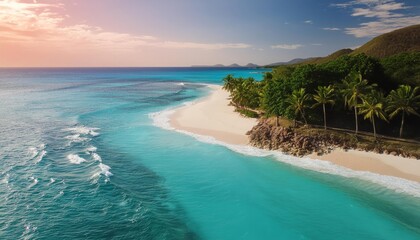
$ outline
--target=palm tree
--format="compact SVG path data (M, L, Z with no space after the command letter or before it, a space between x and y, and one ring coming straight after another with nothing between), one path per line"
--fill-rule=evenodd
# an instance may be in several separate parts
M244 85L244 80L243 78L239 78L237 79L236 80L235 86L233 89L231 93L232 98L231 98L233 103L238 107L242 109L246 105L247 97L247 91L245 83Z
M292 94L287 101L290 105L289 106L290 109L294 109L296 116L299 112L300 113L306 125L307 123L307 121L305 117L304 109L307 107L307 103L310 98L310 96L306 93L304 88L300 88L299 90L294 90Z
M390 92L387 98L388 100L388 106L386 110L389 114L390 118L395 118L401 111L402 117L399 135L400 139L403 134L403 129L404 125L405 115L413 114L420 117L420 114L415 110L420 107L420 95L417 93L420 89L419 87L415 87L414 90L411 86L405 85L400 85L399 88Z
M313 99L317 102L312 106L315 107L322 104L323 108L324 122L324 128L326 131L327 127L326 112L325 105L328 104L334 105L335 103L334 99L333 101L334 95L334 90L333 86L329 85L330 86L318 86L318 89L316 90L316 94L313 95Z
M224 84L223 85L223 89L227 90L228 92L232 93L237 86L238 82L239 81L235 78L234 78L232 74L228 74L223 80Z
M349 107L354 109L355 119L355 133L358 134L358 108L359 100L363 100L363 97L366 92L372 89L374 85L369 85L368 81L363 79L361 74L356 72L352 72L342 81L341 88L341 92L344 97L344 101L345 105Z
M376 139L376 132L375 117L377 117L386 121L387 121L387 118L385 113L383 109L384 107L384 102L385 98L384 98L382 93L378 92L379 91L372 90L370 94L364 97L363 100L362 104L357 105L360 109L360 110L359 114L364 115L364 119L368 119L372 122L374 134L374 138Z
M259 99L258 90L256 85L257 85L256 81L252 78L246 78L242 83L242 85L246 99L244 105L245 106L249 108L254 108L258 107Z

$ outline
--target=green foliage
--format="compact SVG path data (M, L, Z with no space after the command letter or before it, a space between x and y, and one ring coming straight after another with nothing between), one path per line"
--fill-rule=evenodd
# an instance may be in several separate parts
M292 89L295 90L302 88L313 89L315 89L318 84L323 81L322 76L322 69L318 67L315 65L310 64L308 65L303 65L296 68L292 74L290 80Z
M324 121L324 128L326 131L327 127L326 112L325 105L328 104L334 105L335 104L334 95L334 89L332 85L328 85L330 86L318 86L318 89L316 90L316 94L313 95L313 99L314 99L316 103L312 106L314 107L318 107L316 106L322 105L323 109Z
M227 90L228 92L232 92L236 87L238 84L238 80L235 78L234 78L232 74L230 74L226 76L223 80L224 84L223 85L223 89Z
M374 136L376 139L376 131L375 118L379 118L383 120L387 121L387 117L385 112L384 111L384 97L382 93L375 90L372 90L370 94L364 96L362 104L359 104L358 107L360 109L359 114L364 116L364 119L369 119L372 123L374 132Z
M364 98L362 103L358 105L358 106L360 110L359 114L364 116L364 119L367 119L373 122L375 117L379 118L383 120L387 121L387 117L385 112L384 109L384 100L383 102L384 97L383 94L375 90L372 90L372 92Z
M387 77L389 81L393 83L395 86L399 84L407 84L415 86L420 86L420 52L414 52L410 53L403 53L392 56L381 60L381 63L383 67L385 76Z
M310 99L310 95L306 93L305 89L303 88L299 88L301 89L295 90L293 91L290 97L286 100L289 105L289 107L288 107L291 111L294 110L296 116L300 113L301 116L307 125L307 121L305 115L305 110L308 106L308 102Z
M339 86L340 90L341 93L344 98L344 102L347 107L351 108L355 108L359 102L359 100L363 100L364 97L366 93L367 92L372 89L372 85L369 85L368 81L365 79L363 79L361 74L357 72L351 72L342 82Z
M238 109L237 111L241 114L247 117L252 118L258 118L259 116L259 114L254 111L246 109Z
M293 118L293 112L288 107L286 100L290 93L301 88L305 88L309 94L315 94L315 90L320 86L325 86L337 84L345 77L354 72L360 72L364 79L369 79L365 84L377 82L378 76L382 76L382 68L377 60L363 54L354 56L343 56L333 61L323 64L311 64L291 66L282 66L274 69L270 80L266 81L263 93L262 106L268 115L282 116L290 118Z
M227 75L223 80L224 82L223 89L227 90L231 95L231 99L234 104L240 108L249 108L254 109L260 107L260 98L261 88L262 84L256 81L252 78L234 78L233 75Z
M262 107L265 111L268 116L282 116L291 117L291 115L287 108L288 108L288 103L284 100L287 99L291 92L291 88L286 81L280 80L272 80L268 81L264 87L262 97Z
M344 98L344 104L350 109L354 108L355 122L355 133L357 134L359 128L357 115L358 115L359 100L364 100L366 96L366 92L373 90L373 86L369 84L367 80L363 79L361 74L357 72L351 72L342 82L339 86L341 93Z
M420 96L418 92L420 91L420 87L413 88L410 86L405 85L401 85L398 89L391 91L387 98L388 102L388 106L387 106L386 110L389 114L390 118L394 118L401 112L402 118L399 136L402 137L404 124L405 115L413 114L420 117L420 115L417 111L418 108L420 108Z
M330 86L318 86L317 91L316 89L316 94L313 95L313 99L314 99L316 103L312 106L314 107L325 104L329 104L333 105L335 104L334 95L334 89L332 85L328 85Z
M401 39L397 31L384 37L375 39L355 51L347 49L341 50L324 58L318 58L302 63L277 67L270 73L265 73L264 78L261 82L250 79L235 78L229 74L224 80L224 88L231 92L232 101L239 109L261 109L265 115L295 119L300 116L303 120L317 123L321 118L321 112L314 108L322 105L325 129L327 120L325 106L338 103L330 117L333 126L346 127L353 122L348 117L348 108L354 112L354 120L357 134L359 127L358 115L363 114L365 118L370 120L375 128L374 120L385 116L384 109L390 113L391 118L402 114L402 121L400 131L401 136L404 120L404 115L418 115L419 104L420 72L420 48L416 39L420 36L408 33L420 31L420 24L400 31L404 36L400 45L396 39ZM394 126L391 122L389 133L394 132ZM388 97L384 98L382 93L390 93ZM380 55L381 59L374 58L376 53ZM409 117L408 126L413 125ZM361 128L366 128L365 123L362 122ZM399 88L395 90L398 85L407 85ZM405 101L410 101L410 109ZM312 104L312 109L308 109L308 104ZM310 103L311 99L315 103Z
M325 69L332 74L331 75L336 82L348 75L352 72L357 72L361 74L363 78L367 79L372 83L379 82L383 76L383 72L382 67L377 59L370 57L364 54L360 54L352 56L348 55L341 57L336 60L327 63L320 66Z
M388 104L387 110L390 114L390 117L393 118L400 113L412 114L420 116L416 111L420 106L420 97L419 93L420 87L413 88L410 86L404 85L400 85L398 89L392 90L388 96Z

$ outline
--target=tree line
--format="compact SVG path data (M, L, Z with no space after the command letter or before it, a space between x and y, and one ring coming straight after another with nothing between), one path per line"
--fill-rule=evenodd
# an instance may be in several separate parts
M355 133L359 133L359 115L371 122L374 135L376 139L378 121L388 122L392 119L399 117L399 136L403 137L406 118L410 115L420 117L418 110L420 106L420 87L408 84L397 84L399 80L395 80L394 76L390 77L386 74L387 70L379 60L362 54L354 56L346 56L325 64L281 67L265 74L262 81L257 81L252 78L236 78L232 75L228 75L223 79L224 83L223 88L231 93L231 102L240 110L249 109L261 111L267 116L275 116L277 126L279 117L287 118L295 121L302 121L306 124L320 121L316 117L322 114L322 121L326 130L328 123L327 111L345 119L344 115L339 114L343 112L352 111L354 116ZM405 72L411 72L406 67ZM396 61L394 56L392 61Z

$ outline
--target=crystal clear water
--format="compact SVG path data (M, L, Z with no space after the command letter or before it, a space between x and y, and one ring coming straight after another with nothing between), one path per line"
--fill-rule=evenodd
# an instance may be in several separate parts
M362 173L356 173L330 165L279 155L264 154L256 150L222 145L214 141L169 130L164 127L165 110L196 99L208 93L200 83L221 84L221 80L227 73L261 78L261 71L253 69L157 68L113 68L109 69L0 69L0 239L264 239L420 239L420 194L418 184Z

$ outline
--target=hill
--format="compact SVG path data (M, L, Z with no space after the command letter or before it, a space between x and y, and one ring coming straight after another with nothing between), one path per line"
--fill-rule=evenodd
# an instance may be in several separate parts
M243 67L250 68L258 68L259 66L259 65L251 63L249 63Z
M300 63L303 64L320 64L325 63L330 61L335 60L342 56L347 55L352 53L354 51L351 49L341 49L325 57L323 57L313 58L303 62Z
M297 64L314 59L315 58L304 58L306 59L300 58L296 58L287 62L280 62L272 63L265 66L268 67L275 67L285 65L290 65Z
M376 37L360 47L354 50L350 49L341 49L325 57L319 57L304 59L295 59L291 61L275 63L268 65L272 67L285 65L320 64L329 62L337 59L340 57L347 55L355 55L363 53L368 56L381 59L398 54L412 52L420 52L420 24L399 29Z
M190 67L201 67L212 68L210 67L219 68L256 68L261 67L258 65L253 63L249 63L246 65L242 66L238 64L234 63L235 64L225 65L221 64L211 65L194 65Z
M376 37L362 46L354 50L351 54L354 55L362 53L365 53L366 55L378 58L383 58L391 56L397 54L405 52L413 52L420 51L420 24L399 29Z

